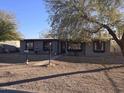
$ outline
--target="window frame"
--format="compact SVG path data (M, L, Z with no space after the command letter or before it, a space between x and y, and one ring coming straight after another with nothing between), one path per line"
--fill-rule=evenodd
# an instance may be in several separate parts
M76 52L80 51L79 52L83 50L83 46L82 48L83 44L82 43L72 42L67 42L67 51L78 51ZM69 49L69 44L80 44L80 49Z
M93 41L93 52L100 53L104 53L105 51L105 45L106 45L105 41L104 41L96 40L98 41ZM95 45L97 45L99 46L95 47ZM100 47L99 49L97 48ZM97 44L101 44L99 45Z
M34 51L34 41L26 41L26 50L33 51ZM32 43L32 48L28 48L28 44L27 46L28 43Z
M49 51L50 49L50 47L49 45L48 48L45 47L45 43L48 43L48 46L49 44L51 42L51 52L52 50L52 41L48 41L43 41L43 51Z

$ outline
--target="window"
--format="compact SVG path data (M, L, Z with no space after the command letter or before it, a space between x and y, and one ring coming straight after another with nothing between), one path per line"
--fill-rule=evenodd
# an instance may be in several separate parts
M49 51L49 48L50 48L50 41L43 41L43 49L44 51ZM51 45L52 46L52 45ZM51 47L52 48L52 47Z
M34 50L34 42L32 41L27 41L26 44L26 49L32 51Z
M96 52L105 52L105 42L103 41L93 41L93 51Z
M82 50L82 46L81 48L82 44L80 43L72 43L68 42L67 47L69 51L81 51Z

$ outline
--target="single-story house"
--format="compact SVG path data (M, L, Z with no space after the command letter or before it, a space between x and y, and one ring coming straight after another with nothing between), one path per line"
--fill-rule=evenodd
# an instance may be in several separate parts
M28 50L28 53L31 54L49 54L49 50L51 50L52 55L66 54L67 55L82 56L105 56L110 55L110 40L103 40L105 41L99 40L93 40L90 42L82 42L84 43L78 42L64 41L57 39L25 39L20 41L20 51L21 53L25 53L25 50Z

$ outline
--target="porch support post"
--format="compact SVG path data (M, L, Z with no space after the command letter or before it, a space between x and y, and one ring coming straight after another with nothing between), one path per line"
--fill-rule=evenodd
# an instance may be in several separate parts
M52 43L50 41L49 46L49 66L51 62L51 47Z

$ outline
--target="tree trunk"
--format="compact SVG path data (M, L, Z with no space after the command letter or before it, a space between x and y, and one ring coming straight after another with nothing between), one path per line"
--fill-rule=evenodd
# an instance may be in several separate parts
M120 47L122 55L124 56L124 44L122 43Z
M121 42L119 46L120 46L121 52L124 57L124 43ZM123 40L123 42L124 42L124 41Z
M103 28L107 29L107 30L109 33L113 38L119 46L121 50L123 57L124 55L124 33L123 33L122 38L123 39L119 40L116 35L110 27L106 25L103 25Z
M124 34L123 32L122 39L120 41L120 46L123 57L124 55Z
M124 48L121 48L122 55L124 56Z

